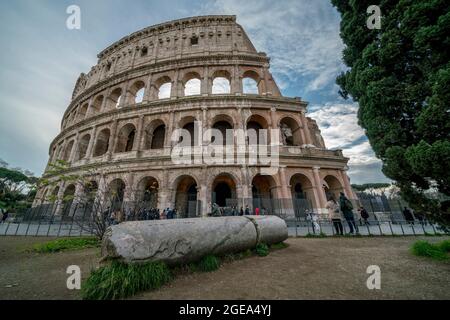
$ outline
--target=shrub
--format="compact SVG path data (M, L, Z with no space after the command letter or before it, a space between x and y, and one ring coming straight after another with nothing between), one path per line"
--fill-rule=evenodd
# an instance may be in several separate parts
M444 248L446 248L447 244L430 244L430 243L426 241L420 240L421 241L416 241L413 245L411 249L413 254L417 256L428 257L437 260L444 260L448 259L448 256Z
M193 270L196 270L204 272L209 272L217 270L220 266L220 261L216 256L212 255L208 255L204 257L194 266Z
M269 247L264 243L260 243L256 245L255 250L255 251L257 255L262 257L263 256L267 256L269 253Z
M36 244L32 247L32 251L43 253L49 253L62 251L67 250L76 250L88 248L98 247L100 244L96 238L92 237L85 237L83 238L68 238L53 240L48 242Z
M443 241L438 244L441 250L445 252L450 252L450 240L445 240Z
M287 246L289 245L284 242L278 242L280 243L272 244L270 247L270 249L283 249L289 247Z
M90 300L105 300L126 298L135 294L141 291L156 289L160 287L171 280L172 276L170 270L164 263L158 262L153 262L142 264L126 264L121 262L113 261L112 263L93 271L87 280L82 284L81 293L83 299Z

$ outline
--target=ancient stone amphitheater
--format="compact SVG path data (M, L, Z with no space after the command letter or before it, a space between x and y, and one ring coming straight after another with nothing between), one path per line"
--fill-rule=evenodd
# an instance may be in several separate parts
M343 156L341 150L327 150L315 121L305 116L307 103L298 98L283 97L269 70L269 56L255 49L243 28L237 23L235 16L200 16L163 23L143 29L121 39L98 54L98 63L86 74L82 73L76 83L71 101L62 120L61 131L49 147L49 164L61 159L71 164L66 174L88 175L95 190L114 193L119 201L150 201L152 206L160 208L176 208L180 216L201 216L211 212L211 205L215 203L220 207L244 206L264 208L266 213L302 213L306 209L321 209L325 206L327 194L343 191L351 198L355 198L346 173L348 159ZM173 160L173 148L184 140L175 135L176 129L182 129L194 136L212 127L224 133L237 129L259 131L265 129L280 129L277 170L269 176L263 171L267 164L236 161L238 154L225 163L207 163L202 160L180 163ZM72 195L76 199L82 196L85 186L72 182L57 181L55 185L40 187L34 205L46 203L51 195L60 200ZM209 140L202 138L182 146L201 154L204 146L214 145L214 139ZM225 135L226 145L236 142L236 135ZM240 154L245 159L253 154L250 148ZM60 176L47 173L46 177L54 181Z

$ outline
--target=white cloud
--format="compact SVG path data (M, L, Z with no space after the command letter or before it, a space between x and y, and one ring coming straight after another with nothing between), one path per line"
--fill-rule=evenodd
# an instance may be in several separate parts
M272 69L278 80L284 78L290 82L294 82L301 78L308 81L307 85L301 89L306 92L319 90L334 82L337 74L344 68L341 62L341 53L343 49L343 44L339 35L339 17L328 0L307 1L289 0L284 1L250 0L243 2L239 0L217 0L204 6L204 11L212 13L229 14L235 14L239 23L243 26L257 49L268 53L271 58ZM282 81L280 87L286 86L286 82Z

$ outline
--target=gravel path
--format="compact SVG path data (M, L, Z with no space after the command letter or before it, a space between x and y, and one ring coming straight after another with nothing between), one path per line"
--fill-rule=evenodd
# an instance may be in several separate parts
M439 262L413 256L409 252L410 245L421 237L386 237L384 238L328 238L320 239L288 238L289 248L272 252L268 257L252 257L224 264L218 271L211 273L200 273L180 276L171 283L157 291L144 293L134 297L136 299L380 299L450 299L450 262ZM66 289L67 275L65 271L68 265L75 264L80 265L84 277L98 261L98 249L90 249L51 254L39 254L23 252L23 249L37 242L49 240L45 238L21 237L0 237L0 299L79 299L78 292ZM381 269L381 290L368 290L366 286L366 268L370 265L378 265ZM442 241L444 237L422 237L430 241Z

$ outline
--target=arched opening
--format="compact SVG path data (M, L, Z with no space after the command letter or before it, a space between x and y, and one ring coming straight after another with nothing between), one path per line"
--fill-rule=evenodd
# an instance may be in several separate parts
M262 86L263 82L261 78L257 72L250 70L244 73L242 77L242 83L243 93L246 94L262 94L263 90Z
M188 72L190 73L186 74L183 80L184 86L184 96L200 95L201 93L201 79L199 74L195 72Z
M124 201L125 188L126 186L123 180L119 179L115 179L109 184L107 193L108 199L107 199L115 209L120 208L121 203Z
M100 113L103 102L103 98L104 99L103 95L99 95L101 96L96 97L93 102L91 106L92 114Z
M85 134L81 139L78 146L78 155L77 160L80 160L86 157L86 155L89 144L91 138L89 134Z
M175 203L175 208L179 216L184 218L189 217L194 217L198 215L199 211L199 206L197 202L197 184L194 178L190 176L183 176L178 179L176 190Z
M137 104L142 103L144 98L145 90L145 83L142 81L137 81L130 87L129 91L132 97L134 103Z
M132 151L133 147L136 130L133 124L127 124L120 129L117 139L117 143L116 146L115 153L129 152Z
M151 148L149 149L160 149L164 148L165 136L165 132L166 132L164 123L163 125L158 126L153 132L151 143Z
M151 177L145 177L139 182L138 187L138 197L139 201L144 202L144 207L149 208L157 208L158 204L158 194L159 186L158 182L155 178Z
M78 120L80 121L84 119L85 119L85 118L87 114L88 109L88 105L87 103L85 104L79 109L78 114Z
M220 207L230 207L236 205L236 185L234 179L228 174L222 174L217 176L214 181L212 187L212 203L216 203Z
M84 191L87 201L91 202L95 200L97 196L98 188L98 184L97 182L92 180L93 181L89 181L85 186Z
M154 84L157 90L157 99L167 99L171 97L171 93L172 83L171 79L167 76L162 76L164 77L159 78Z
M70 209L72 205L75 195L75 189L76 191L75 185L71 184L64 189L63 202L63 209L62 214L63 216L67 216L70 215Z
M234 144L233 143L233 132L231 131L233 128L232 124L225 120L222 120L215 122L212 128L216 129L220 132L221 138L213 136L211 140L212 144L216 145L223 144L223 146L230 145Z
M313 208L314 194L313 186L310 180L305 175L301 174L295 174L290 178L291 194L295 215L298 217L306 217L306 213L307 211L311 212L312 208Z
M111 93L109 97L109 109L111 109L118 108L120 105L122 93L122 89L120 88L115 88Z
M110 130L106 128L99 132L95 145L93 156L95 157L103 155L108 151L109 147L110 134Z
M64 154L63 155L62 160L67 161L71 160L70 159L70 156L73 148L74 142L74 140L71 140L67 145L64 150Z
M268 145L269 139L267 130L268 124L266 120L262 116L254 115L250 117L247 123L246 130L247 128L247 141L248 145Z
M214 73L213 77L212 90L211 89L212 94L230 94L231 92L231 85L230 87L231 78L230 74L226 71L218 71Z
M252 183L252 189L253 207L254 209L258 208L262 211L263 210L267 213L273 212L276 207L273 199L277 199L276 190L276 182L272 176L258 174L253 178Z
M324 178L324 183L325 183L324 187L324 191L326 195L327 201L332 196L334 197L336 201L338 201L340 194L340 192L344 192L344 189L340 182L336 177L329 175Z
M289 117L284 117L280 122L279 129L280 127L280 134L281 142L286 146L301 146L302 144L301 131L297 121Z
M180 123L181 131L179 139L179 145L183 147L187 147L192 146L192 147L198 144L197 142L198 140L198 130L195 130L196 123L194 118L192 117L185 117Z
M164 122L161 120L155 120L146 126L144 133L144 150L155 149L160 149L164 148L165 138L166 131Z

